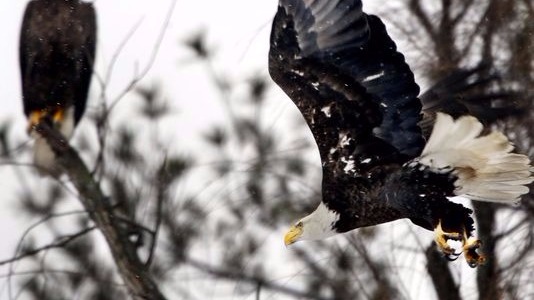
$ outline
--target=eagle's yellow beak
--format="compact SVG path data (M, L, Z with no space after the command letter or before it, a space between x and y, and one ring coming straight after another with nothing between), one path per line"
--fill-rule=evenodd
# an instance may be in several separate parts
M291 227L285 235L284 238L285 245L288 246L292 244L298 240L302 234L303 231L302 226L300 222L300 226L295 225Z

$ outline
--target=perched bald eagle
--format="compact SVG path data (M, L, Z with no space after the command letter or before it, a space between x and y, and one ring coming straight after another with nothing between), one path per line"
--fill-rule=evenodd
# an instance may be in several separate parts
M462 205L450 202L447 197L461 195L474 200L513 203L530 190L525 186L532 182L529 159L523 155L511 153L513 147L504 135L496 132L481 137L483 126L474 116L451 117L438 111L448 105L432 102L432 92L418 98L419 90L412 72L388 35L385 26L378 17L364 13L360 0L281 0L272 27L269 57L269 70L272 78L294 102L305 118L317 142L322 163L322 201L314 212L295 223L285 236L285 244L291 244L300 240L319 239L365 226L370 226L407 217L414 223L435 233L435 241L442 252L451 258L456 258L461 254L447 244L448 239L461 241L466 260L472 267L482 263L484 259L476 250L481 244L473 235L474 228L470 210ZM424 111L421 99L425 99L428 109Z
M44 139L33 130L35 125L42 121L50 121L67 138L71 137L76 126L82 117L85 109L92 73L95 54L96 34L96 21L95 12L92 4L74 0L35 0L28 3L24 14L20 37L19 54L22 84L22 89L24 112L28 119L28 131L36 140L34 148L34 160L40 171L57 174L58 170L54 163L54 154Z

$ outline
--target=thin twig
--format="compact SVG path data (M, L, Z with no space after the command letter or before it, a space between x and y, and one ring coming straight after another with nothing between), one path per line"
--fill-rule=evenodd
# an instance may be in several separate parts
M156 246L157 244L157 240L160 227L161 227L163 210L163 205L167 197L167 189L168 183L162 183L162 179L161 177L166 175L159 175L160 172L164 172L163 170L159 170L157 177L160 179L156 179L157 194L156 198L157 202L156 209L156 216L155 225L152 236L151 244L149 252L148 257L145 263L145 267L148 268L152 264ZM165 158L161 168L165 168L166 160Z
M408 7L417 18L417 19L422 26L425 30L431 40L437 40L438 36L436 32L436 28L433 26L431 21L426 14L421 6L420 0L410 0Z
M145 77L152 67L155 61L156 57L164 38L174 10L177 0L173 0L167 14L161 30L156 40L156 42L152 52L151 53L148 62L138 75L136 75L134 79L132 79L130 83L116 98L111 104L108 109L110 113L113 109L123 97L127 93L141 80Z
M66 235L59 237L59 241L37 248L30 250L19 255L17 255L11 258L6 260L0 261L0 266L20 260L24 258L36 255L43 251L51 249L63 247L72 241L90 232L96 228L96 226L91 226L79 232L70 235Z
M262 284L260 283L257 284L256 293L256 300L260 300L261 290Z
M300 291L283 285L279 285L262 277L255 275L249 275L244 273L221 269L190 258L185 262L189 265L201 271L209 274L218 278L232 280L239 280L253 284L257 286L260 285L264 288L276 291L293 297L315 300L333 300L330 298L324 297L316 294L304 291Z

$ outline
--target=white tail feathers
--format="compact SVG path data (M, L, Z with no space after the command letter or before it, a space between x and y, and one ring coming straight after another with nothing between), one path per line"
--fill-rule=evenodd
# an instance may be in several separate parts
M33 135L35 139L34 150L34 163L36 166L39 174L43 176L49 174L55 175L60 173L58 169L57 165L55 161L56 157L53 151L45 139L36 133L31 135Z
M520 196L529 192L529 188L525 186L533 181L529 157L524 155L511 153L513 146L501 132L493 132L485 136L479 136L484 126L477 119L471 116L465 116L455 120L449 115L438 113L432 133L418 161L435 169L451 169L458 178L455 183L456 188L455 195L463 195L474 200L497 202L515 202L520 200Z

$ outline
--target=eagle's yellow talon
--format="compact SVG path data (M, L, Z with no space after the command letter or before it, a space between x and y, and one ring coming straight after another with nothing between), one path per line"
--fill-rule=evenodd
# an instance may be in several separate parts
M464 231L463 246L463 251L466 261L470 267L474 268L479 265L484 264L486 259L485 256L477 252L477 249L482 245L481 241L475 238L476 237L471 237L467 238L467 235Z
M30 134L41 119L45 114L46 113L42 110L36 110L31 112L30 113L28 119L27 133Z
M64 109L62 108L57 108L57 109L54 113L52 118L54 123L58 123L62 121L63 121L64 117Z
M438 224L434 230L435 234L435 241L438 247L443 254L450 260L456 260L461 253L456 253L456 250L450 246L447 242L449 240L461 240L461 234L456 232L445 232L441 225L441 219Z

